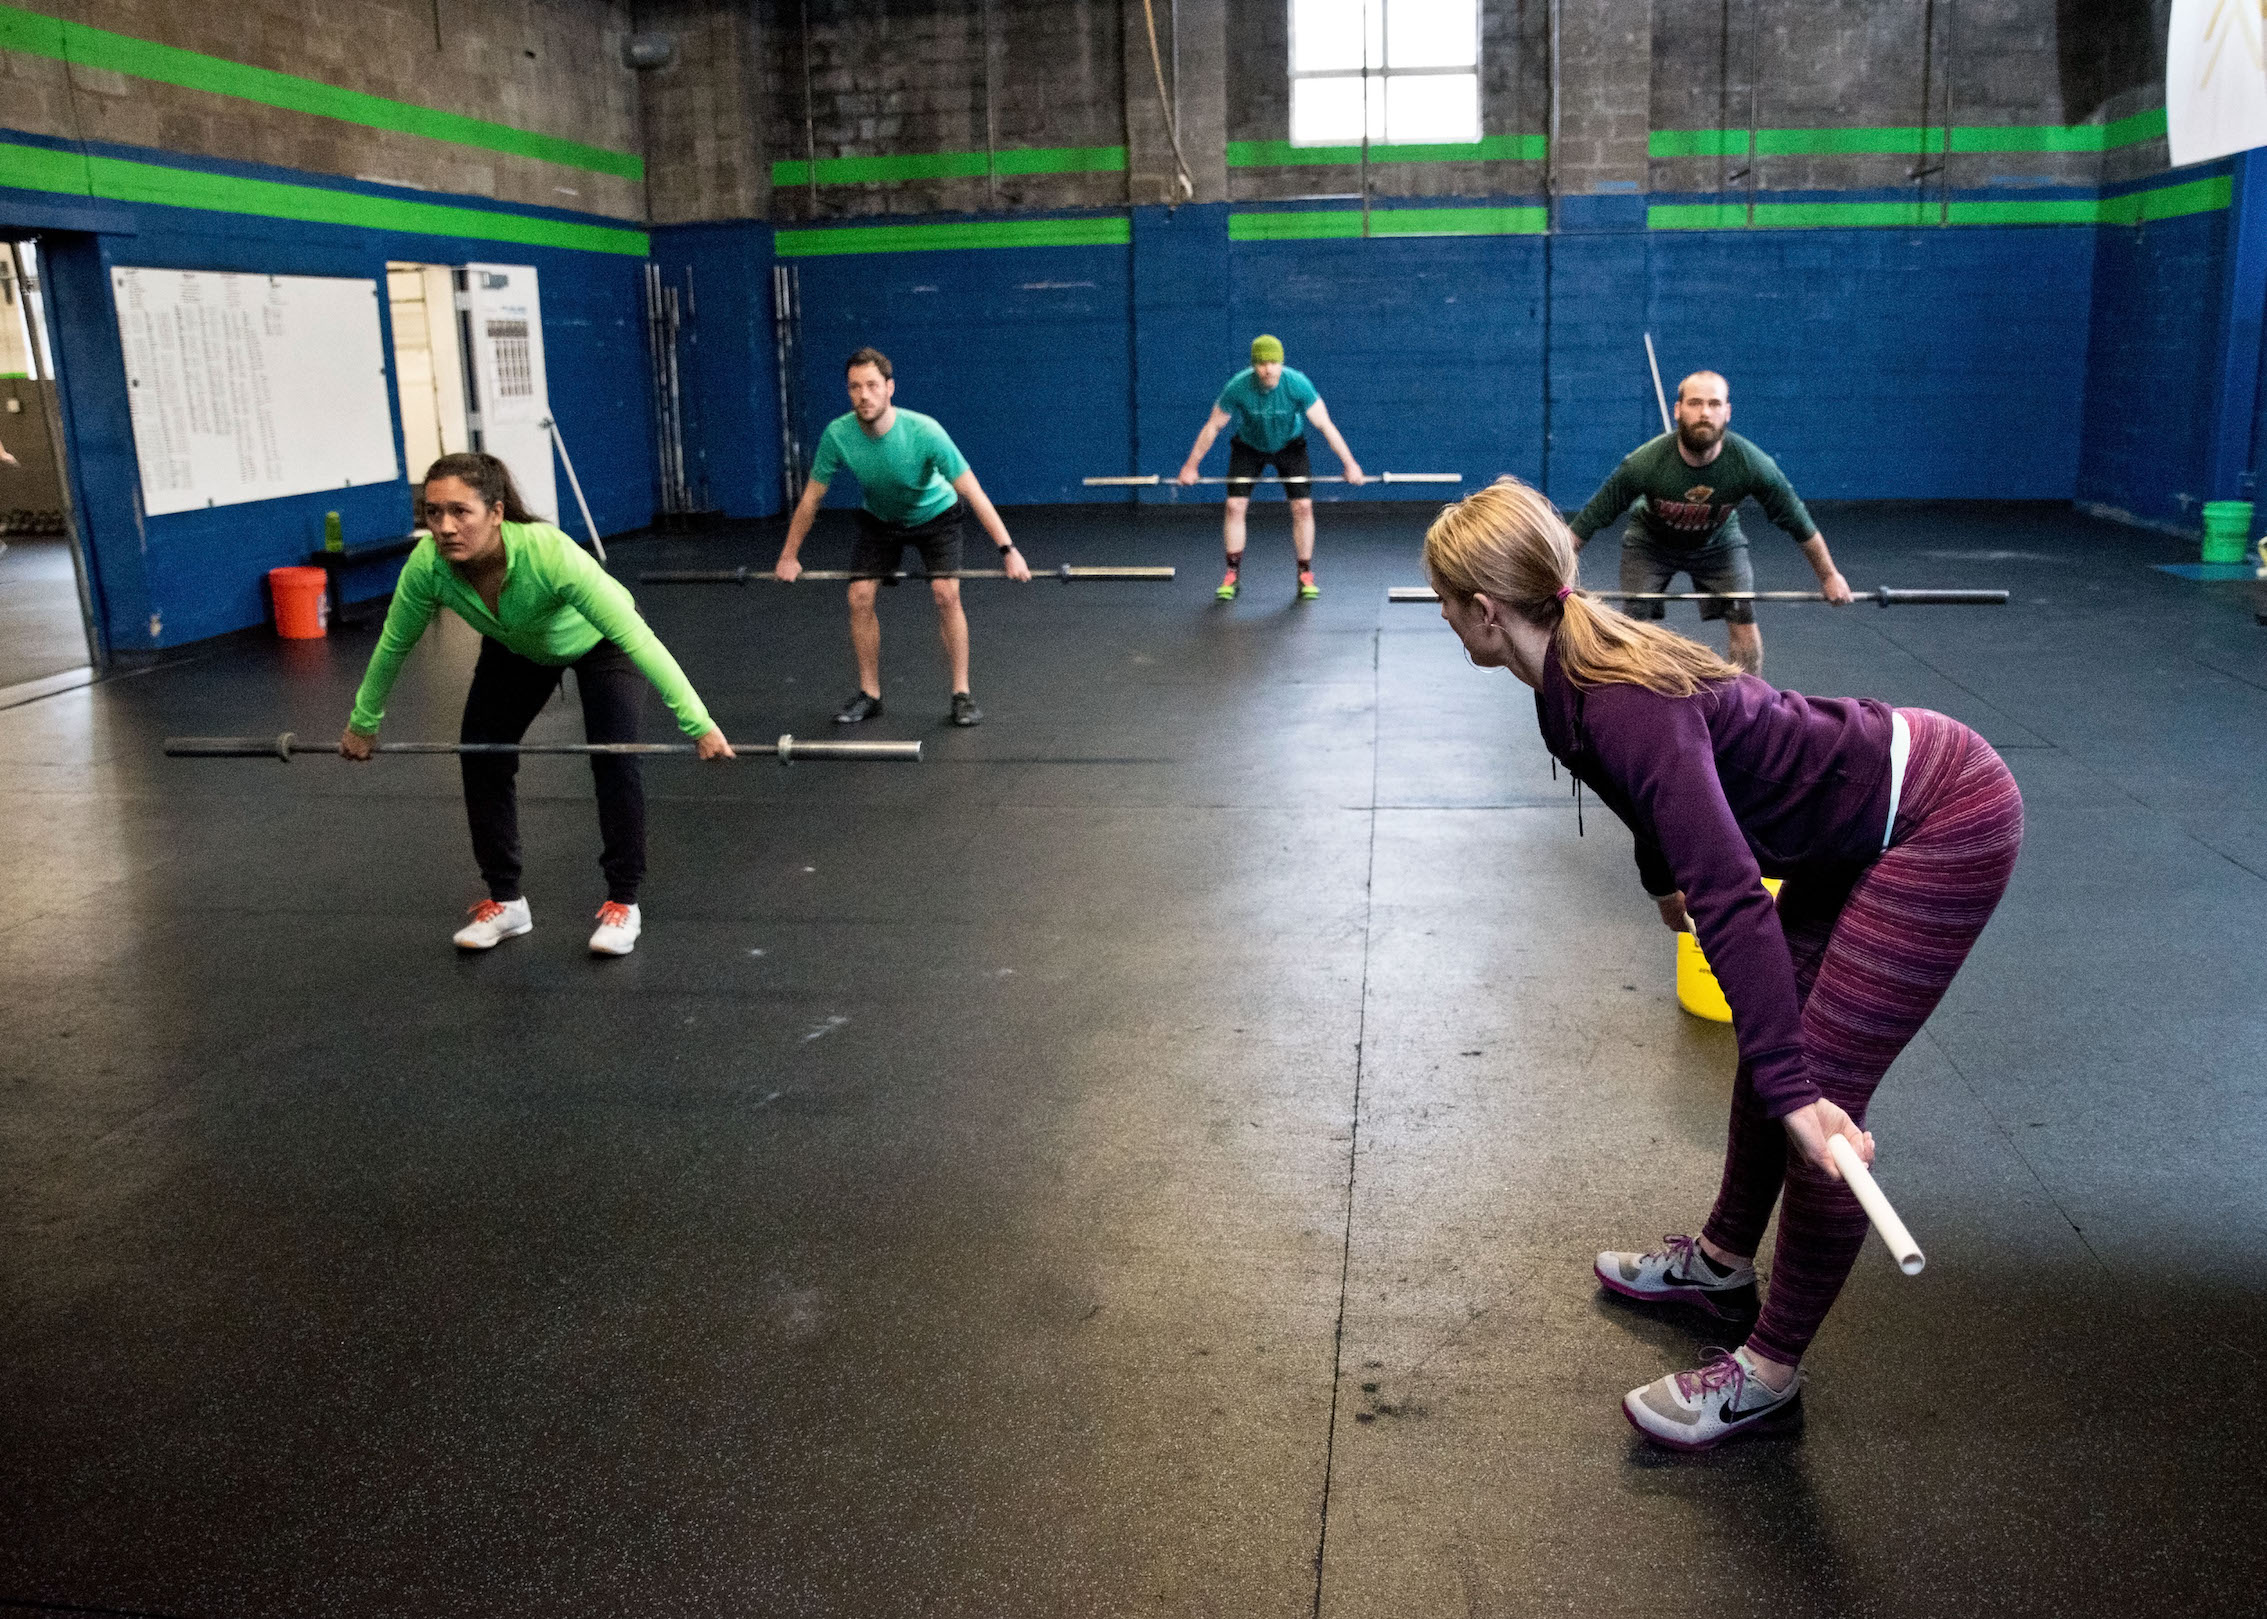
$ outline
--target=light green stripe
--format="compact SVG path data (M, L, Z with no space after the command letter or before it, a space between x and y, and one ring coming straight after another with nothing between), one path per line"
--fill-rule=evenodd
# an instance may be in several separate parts
M1934 202L1865 202L1757 203L1752 224L1759 229L1872 228L1914 228L1946 223L1959 226L2131 225L2228 208L2232 199L2232 179L2223 175L2107 198L1989 199L1954 200L1942 214ZM1749 225L1748 210L1743 203L1659 204L1648 208L1647 228L1658 230L1744 229Z
M943 178L983 178L988 172L1010 175L1122 172L1126 166L1125 147L1092 147L1013 149L997 152L988 167L985 152L957 152L824 158L816 162L819 185L877 184ZM812 165L804 159L774 161L771 176L776 187L809 185Z
M2130 225L2228 208L2232 202L2232 177L2218 176L2102 199L2100 217L2103 224Z
M577 141L388 99L48 17L0 4L0 48L360 125L510 154L635 180L643 177L642 158Z
M1370 238L1510 235L1543 233L1547 228L1548 212L1544 207L1373 209L1368 217ZM1357 209L1230 213L1229 232L1231 241L1310 240L1361 238L1364 218Z
M774 237L778 256L792 257L997 248L1130 245L1130 221L1122 216L1106 217L880 226L861 226L779 230Z
M1470 143L1371 144L1367 156L1370 164L1493 161L1541 161L1548 153L1548 137L1538 134L1489 136ZM1362 147L1356 145L1298 146L1286 141L1230 141L1225 149L1228 167L1289 167L1355 165L1363 160Z
M131 161L0 143L0 185L129 203L195 208L246 215L644 257L650 247L647 234L638 230L528 217L483 209L372 196L360 193L202 172Z
M17 371L13 372L0 372L0 380L29 380L29 374L24 372Z
M1955 126L1949 130L1949 149L1955 153L2025 152L2030 151L2100 152L2114 150L2162 136L2166 130L2166 111L2160 106L2111 123L2070 126ZM1939 126L1887 126L1843 129L1760 129L1753 132L1756 155L1883 155L1914 156L1946 150L1946 130ZM1656 158L1748 156L1750 132L1744 129L1654 130L1648 137L1648 156Z

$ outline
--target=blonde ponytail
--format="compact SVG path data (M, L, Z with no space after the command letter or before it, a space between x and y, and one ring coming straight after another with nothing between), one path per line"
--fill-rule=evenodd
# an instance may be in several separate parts
M1551 629L1563 673L1578 688L1610 684L1637 684L1664 696L1687 697L1716 682L1736 678L1740 671L1703 645L1661 627L1611 610L1580 592L1575 539L1549 500L1533 487L1507 477L1443 510L1426 532L1424 562L1437 591L1464 603L1482 593L1529 621Z

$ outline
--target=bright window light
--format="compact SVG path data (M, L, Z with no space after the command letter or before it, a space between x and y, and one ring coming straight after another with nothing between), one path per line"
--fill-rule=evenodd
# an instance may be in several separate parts
M1367 137L1372 143L1453 143L1479 140L1477 0L1291 0L1291 138L1294 145L1352 145Z

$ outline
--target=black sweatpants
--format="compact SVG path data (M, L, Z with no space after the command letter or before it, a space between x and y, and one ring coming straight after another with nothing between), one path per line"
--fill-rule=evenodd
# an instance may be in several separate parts
M465 705L460 735L463 742L519 742L558 687L564 668L533 662L492 639L484 639ZM517 754L463 754L460 759L468 819L476 860L493 899L503 903L519 898L522 867L516 801ZM611 902L635 905L646 864L644 799L638 761L634 756L591 755L602 843L600 862ZM584 713L586 740L593 742L636 742L646 680L619 646L604 639L572 666Z

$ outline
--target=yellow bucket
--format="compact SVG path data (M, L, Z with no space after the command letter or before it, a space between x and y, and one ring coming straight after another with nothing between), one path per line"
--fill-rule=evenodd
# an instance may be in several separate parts
M1678 1002L1686 1012L1707 1020L1724 1023L1731 1022L1731 1012L1718 981L1707 961L1696 935L1688 930L1677 935L1675 979ZM1776 897L1781 887L1781 879L1764 878L1764 887Z

